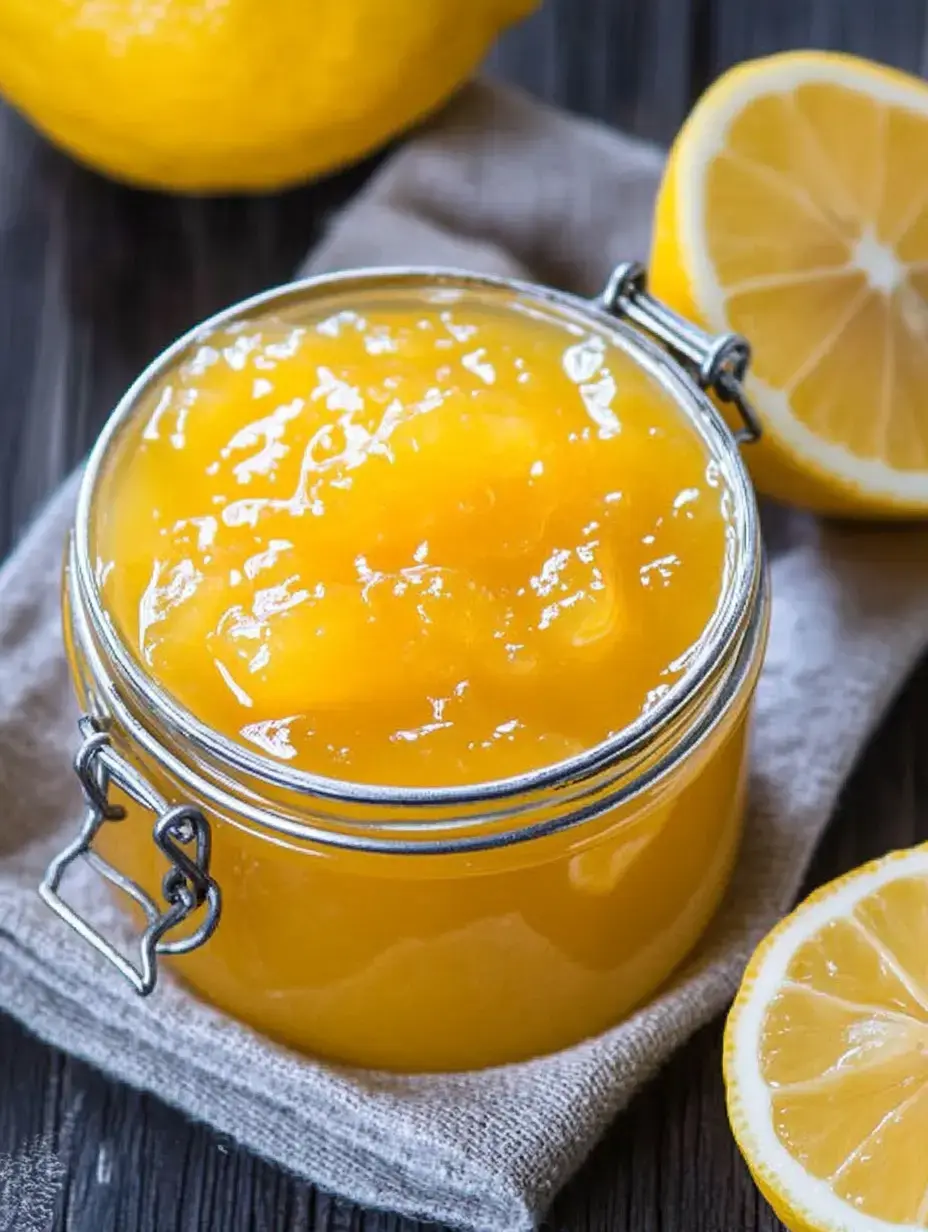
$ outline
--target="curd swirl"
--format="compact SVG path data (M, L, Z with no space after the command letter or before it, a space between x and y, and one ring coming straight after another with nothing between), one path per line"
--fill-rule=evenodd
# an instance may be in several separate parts
M477 296L438 290L425 303L401 294L297 322L265 316L235 323L204 338L185 363L149 393L132 446L112 476L97 541L99 579L108 610L148 671L197 717L254 749L320 775L369 783L443 785L498 779L560 760L597 744L650 708L682 674L713 616L725 575L728 495L702 441L667 395L600 331L557 318L514 298L505 312Z

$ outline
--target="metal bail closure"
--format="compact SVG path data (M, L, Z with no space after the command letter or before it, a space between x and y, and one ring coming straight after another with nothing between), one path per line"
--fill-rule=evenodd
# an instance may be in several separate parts
M716 336L709 334L675 312L648 292L645 268L639 262L625 262L615 268L597 302L606 311L643 329L666 346L670 353L690 371L702 389L713 392L721 401L736 406L743 426L734 431L735 440L740 444L756 442L762 433L760 420L742 388L751 357L750 343L741 335L730 333Z
M45 903L86 941L111 962L142 997L151 993L157 983L157 955L187 953L207 941L218 924L221 908L220 888L209 874L211 835L208 821L200 810L188 805L171 806L136 769L113 749L108 732L88 715L78 722L83 740L73 763L86 801L83 821L77 837L50 863L38 892ZM81 856L101 876L131 897L144 910L148 923L140 941L138 965L128 959L60 897L59 888L66 869ZM93 850L93 839L104 824L123 820L126 810L109 802L109 784L114 784L133 800L154 815L153 840L171 864L161 881L165 907ZM166 935L203 906L205 916L195 931L172 941Z

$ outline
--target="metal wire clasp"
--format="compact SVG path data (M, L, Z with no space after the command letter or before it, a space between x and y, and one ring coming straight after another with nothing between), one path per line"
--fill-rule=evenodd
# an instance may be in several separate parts
M88 715L79 724L83 740L73 763L83 791L86 810L77 838L51 861L38 891L44 902L83 938L110 961L143 997L153 991L157 980L157 955L187 953L209 940L219 921L222 900L219 887L210 874L211 835L208 821L201 811L189 805L170 806L135 767L113 750L109 733ZM144 910L148 924L140 940L139 964L133 963L63 900L58 890L67 867L82 856L98 874L132 897ZM109 786L113 783L135 802L155 815L152 838L170 864L161 884L166 906L159 905L145 890L106 861L92 847L93 838L105 823L123 821L125 810L109 800ZM165 936L203 906L205 916L195 931L172 941Z
M760 420L742 388L751 357L750 343L740 335L731 333L715 336L704 331L672 310L648 292L645 269L639 262L625 262L615 268L597 302L601 308L642 328L666 346L676 359L690 371L702 389L711 391L723 402L734 404L743 425L733 433L738 443L752 443L760 438L762 430Z

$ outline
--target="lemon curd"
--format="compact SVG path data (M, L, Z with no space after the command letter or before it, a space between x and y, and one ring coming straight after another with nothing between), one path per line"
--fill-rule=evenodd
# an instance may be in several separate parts
M744 572L746 499L737 451L694 390L680 392L605 317L574 303L496 283L368 275L267 296L264 303L202 329L129 394L86 479L88 585L104 617L95 636L81 632L87 601L71 570L67 629L81 701L99 707L101 670L118 714L111 733L168 800L201 807L212 828L212 874L223 890L222 922L207 944L177 960L175 970L217 1005L293 1046L347 1063L415 1070L471 1068L548 1052L608 1026L651 992L689 950L716 906L733 861L742 813L747 716L763 640L763 615L729 611L733 573ZM152 841L151 816L129 801L127 820L102 827L96 848L157 898L166 861ZM99 667L114 641L125 658Z
M98 539L99 577L109 612L146 667L167 690L208 724L268 755L320 774L375 783L443 785L499 778L562 759L597 744L644 712L681 676L718 603L726 565L726 493L702 443L674 405L601 333L527 309L509 313L453 293L439 292L427 303L381 301L298 324L264 316L210 334L149 396L139 440L115 477Z

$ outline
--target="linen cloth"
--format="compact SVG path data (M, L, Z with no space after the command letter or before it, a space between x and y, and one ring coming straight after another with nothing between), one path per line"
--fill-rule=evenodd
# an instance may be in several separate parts
M204 1006L168 978L144 1001L39 901L35 889L49 856L74 832L81 803L69 763L77 738L59 628L59 568L62 543L72 515L75 481L71 480L49 503L0 576L0 1004L45 1039L231 1135L260 1154L357 1201L485 1232L529 1230L609 1122L670 1053L727 1004L751 947L793 900L809 858L859 751L928 640L928 542L922 532L821 529L802 520L800 540L773 563L773 618L768 657L758 692L749 817L730 896L695 955L654 1001L602 1036L526 1064L466 1075L405 1077L339 1070L287 1052ZM333 224L307 269L410 262L444 264L541 280L584 294L598 290L615 260L644 256L661 159L656 150L498 87L475 83L393 156ZM131 938L105 890L89 870L73 870L66 884L68 898L109 934Z

